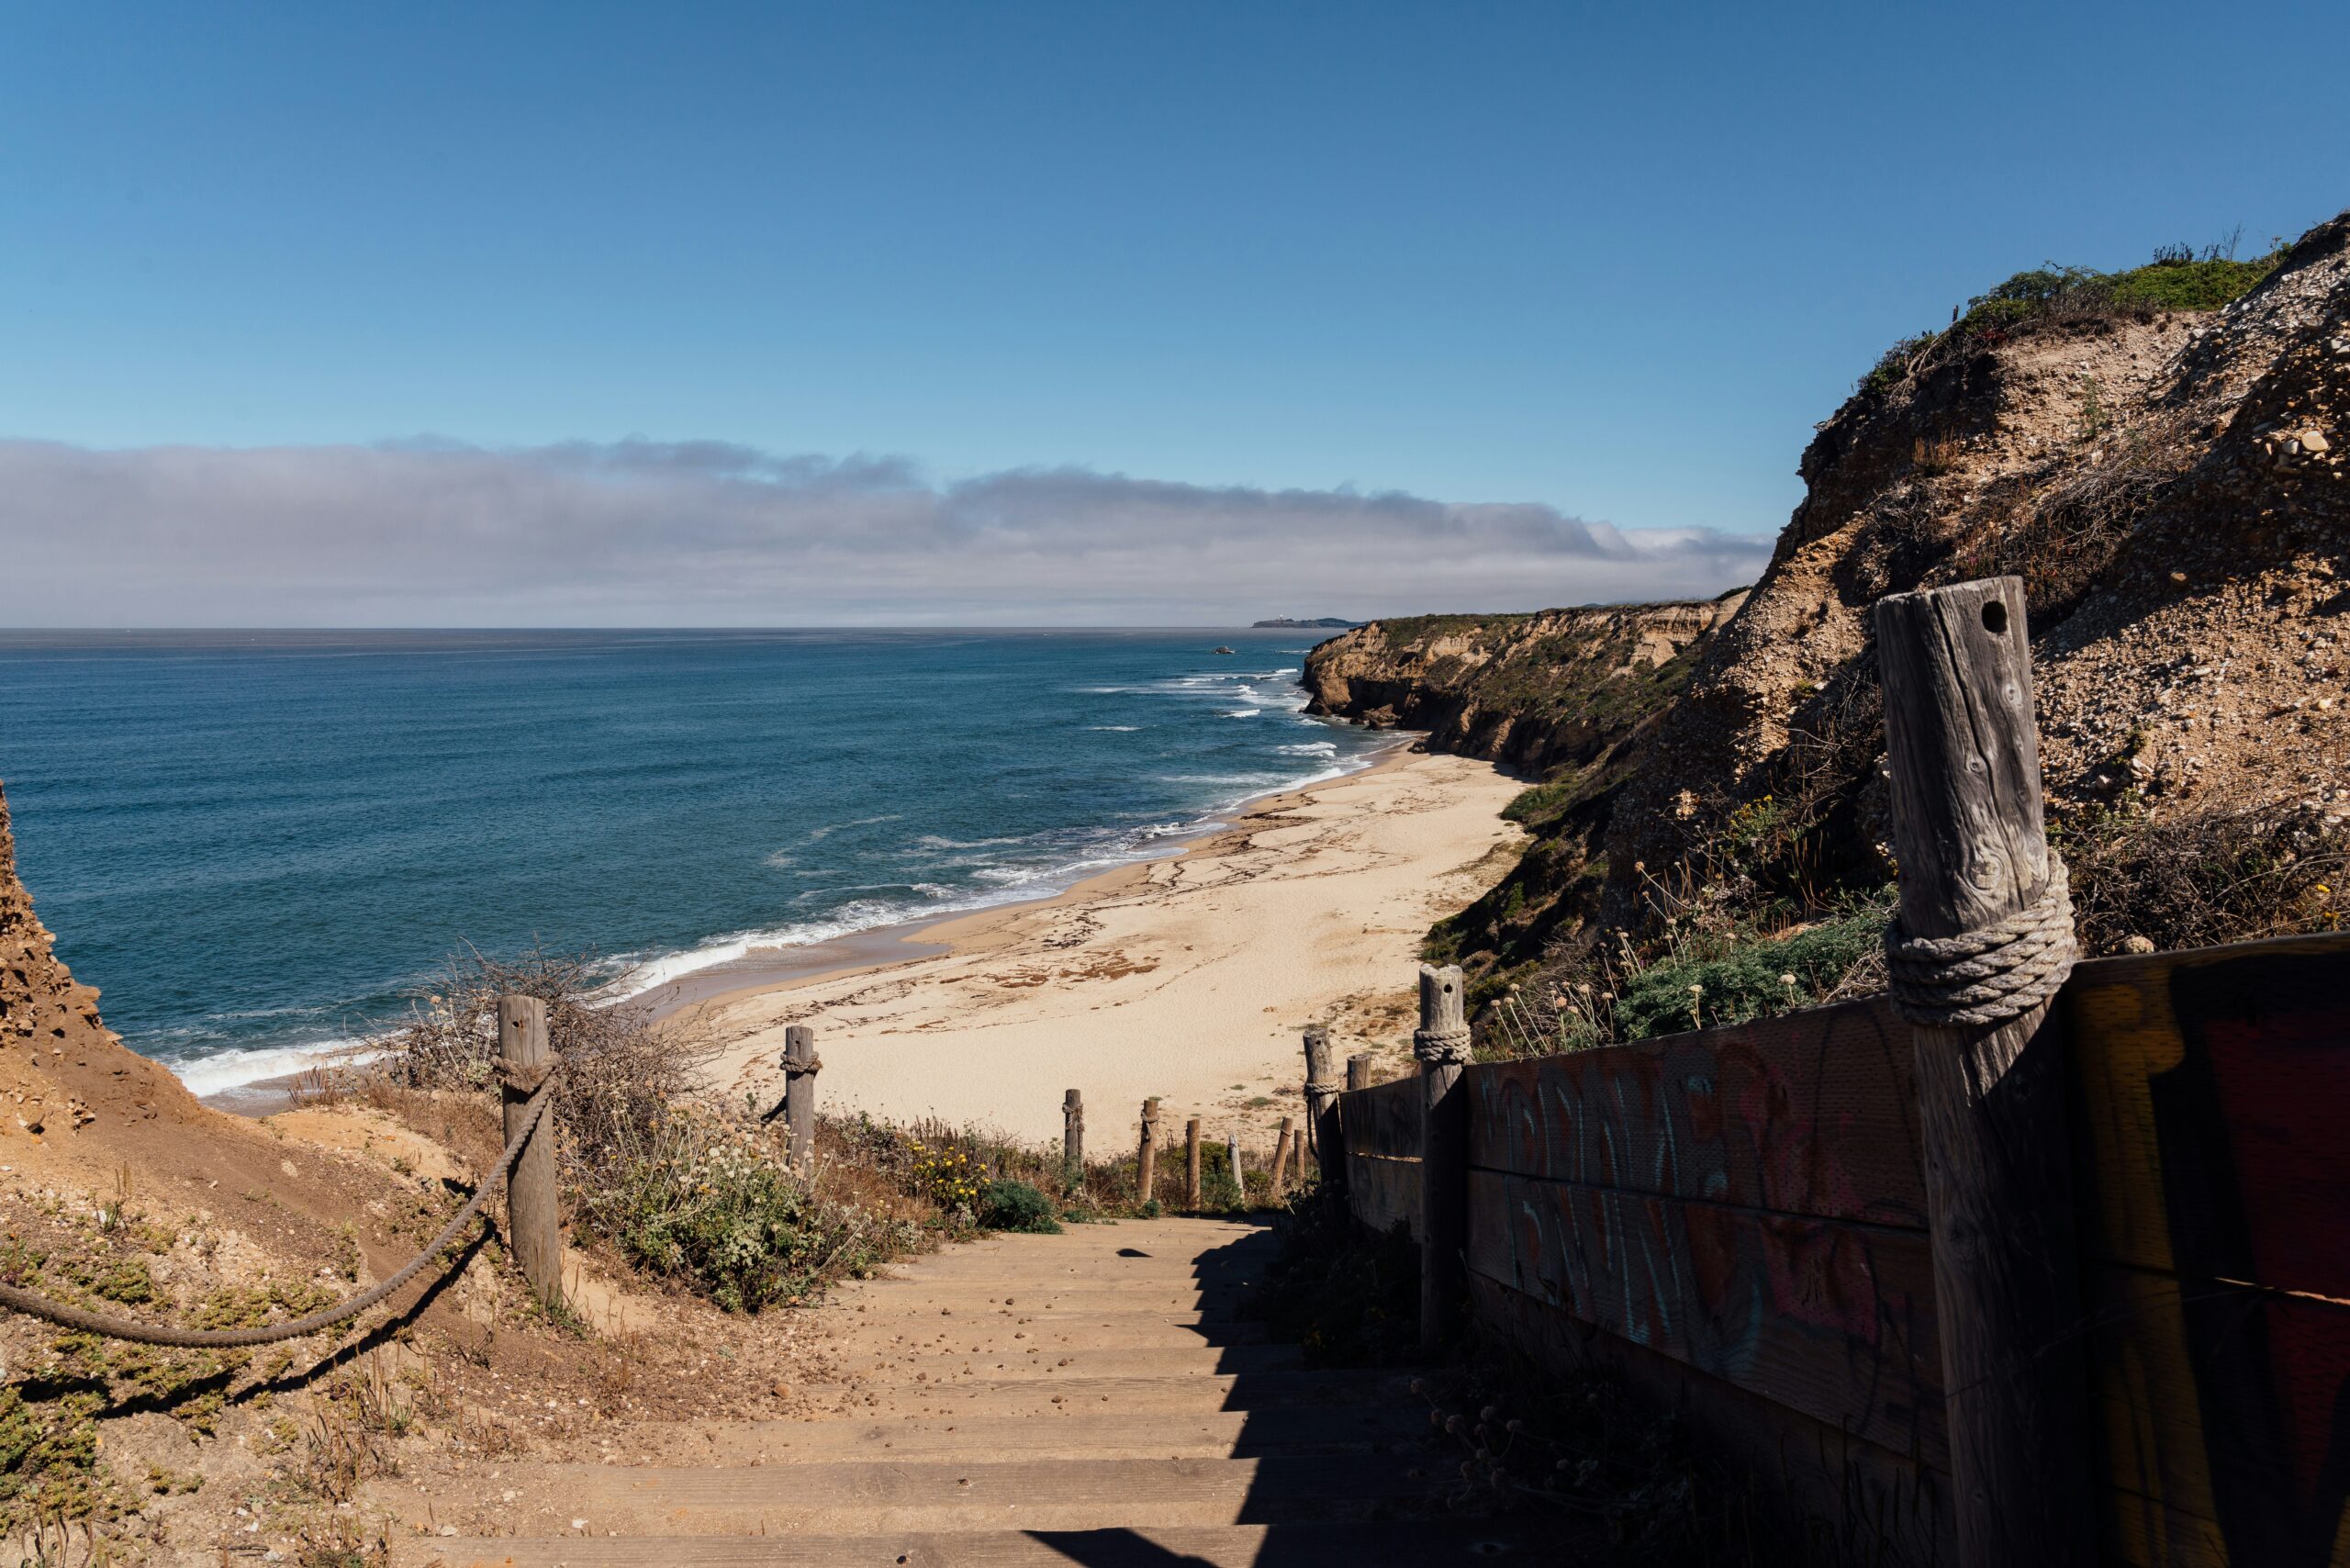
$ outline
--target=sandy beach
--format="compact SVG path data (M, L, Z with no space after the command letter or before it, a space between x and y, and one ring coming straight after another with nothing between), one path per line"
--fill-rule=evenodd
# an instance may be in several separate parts
M711 997L683 1014L722 1042L713 1073L730 1090L775 1099L785 1026L804 1022L817 1029L822 1105L902 1119L932 1114L1039 1139L1059 1137L1064 1089L1083 1092L1091 1141L1106 1148L1128 1140L1144 1097L1158 1094L1171 1121L1204 1114L1219 1134L1238 1122L1249 1142L1270 1141L1279 1116L1301 1104L1301 1030L1317 1022L1332 1029L1337 1052L1407 1049L1419 948L1430 923L1468 904L1505 872L1520 832L1497 812L1524 786L1488 764L1449 756L1400 753L1374 769L1260 801L1230 829L1202 839L1179 855L1108 872L1048 901L975 914L920 929L907 958Z

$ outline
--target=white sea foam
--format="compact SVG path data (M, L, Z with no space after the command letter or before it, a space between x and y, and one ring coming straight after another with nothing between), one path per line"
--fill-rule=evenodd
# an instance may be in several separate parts
M1100 733L1133 733L1138 731L1140 726L1131 725L1107 724L1085 726L1089 731Z
M1259 715L1263 710L1255 708L1229 711L1221 716L1229 719L1242 719L1252 718Z
M341 1038L304 1046L224 1050L189 1062L167 1064L191 1092L202 1096L304 1070L333 1057L355 1061L368 1059L375 1053L364 1049L365 1040Z
M1280 755L1296 756L1335 756L1339 749L1335 743L1325 741L1277 746L1273 749Z

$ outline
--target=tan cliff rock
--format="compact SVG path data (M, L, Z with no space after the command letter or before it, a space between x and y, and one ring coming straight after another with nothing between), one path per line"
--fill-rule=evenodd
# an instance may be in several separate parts
M2045 780L2057 801L2081 807L2126 796L2158 821L2275 799L2338 804L2350 740L2325 688L2341 685L2350 503L2341 441L2350 411L2350 215L2305 235L2269 278L2224 310L2059 322L1954 353L1889 386L1858 394L1824 424L1802 460L1807 489L1746 606L1704 654L1619 812L1613 843L1619 881L1632 861L1672 861L1729 811L1837 751L1866 850L1884 839L1870 607L1882 595L1986 575L2020 574L2031 599ZM1670 808L1684 790L1717 806L1695 820Z
M1431 745L1519 764L1550 781L1521 804L1536 836L1519 870L1431 944L1497 977L1549 958L1571 961L1604 930L1648 921L1644 877L1729 885L1757 910L1881 887L1891 876L1870 607L1884 595L1975 577L2020 575L2031 606L2044 776L2059 833L2125 823L2154 837L2235 821L2283 857L2338 856L2350 827L2350 214L2305 234L2261 283L2221 310L2064 310L1983 332L1953 331L1882 366L1818 430L1799 465L1807 487L1761 580L1707 622L1700 607L1670 605L1378 622L1316 648L1305 673L1316 711L1431 731ZM1635 694L1606 671L1649 623L1673 640L1668 689ZM2087 928L2116 941L2143 890L2099 890L2094 868L2075 882ZM2208 922L2148 911L2161 940L2214 940Z
M1732 617L1740 596L1707 601L1559 610L1516 615L1418 617L1374 622L1318 645L1308 655L1303 678L1311 694L1308 712L1354 718L1373 726L1427 730L1433 747L1483 757L1535 771L1591 758L1658 705L1687 670L1690 651Z

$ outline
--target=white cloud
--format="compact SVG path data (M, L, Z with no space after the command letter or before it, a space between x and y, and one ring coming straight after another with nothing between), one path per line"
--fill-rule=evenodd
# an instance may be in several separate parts
M1372 615L1712 594L1754 577L1769 554L1767 539L1685 530L1642 535L1531 504L1445 503L1405 494L1200 487L1069 468L1018 469L939 485L901 458L780 456L719 442L621 442L498 451L439 441L317 448L97 450L18 440L0 442L0 573L7 622L20 625L580 625L1231 623L1273 613Z

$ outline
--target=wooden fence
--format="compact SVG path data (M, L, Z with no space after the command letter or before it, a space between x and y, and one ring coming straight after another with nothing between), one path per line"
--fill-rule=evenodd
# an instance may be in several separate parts
M1425 1343L1461 1309L1559 1367L1612 1366L1689 1414L1692 1429L1834 1538L1806 1543L1807 1559L2050 1568L2084 1564L2350 1564L2350 938L2332 935L2074 965L2065 868L2045 839L2022 585L2009 577L1888 597L1875 608L1900 909L1887 948L1893 997L1628 1046L1465 1070L1458 969L1422 970L1418 1078L1338 1097L1354 1213L1375 1227L1417 1216Z
M1948 1441L1909 1028L1881 999L1622 1047L1471 1068L1467 1260L1474 1318L1561 1371L1606 1365L1686 1414L1694 1433L1875 1561L1953 1562ZM2077 1180L2077 1229L2094 1424L2095 1509L2104 1555L2132 1564L2330 1564L2350 1556L2350 937L2321 936L2082 963L2062 994ZM1382 1230L1417 1217L1417 1126L1408 1079L1340 1095L1351 1206L1363 1224Z

